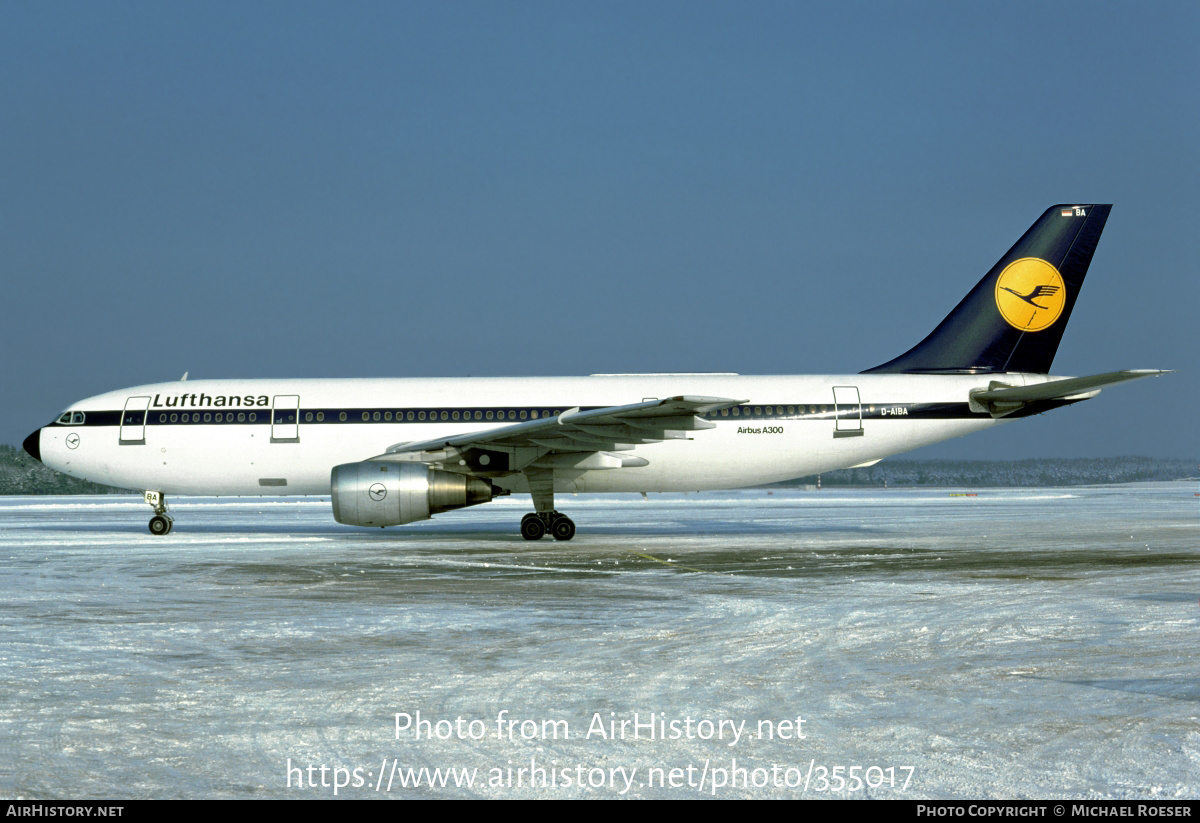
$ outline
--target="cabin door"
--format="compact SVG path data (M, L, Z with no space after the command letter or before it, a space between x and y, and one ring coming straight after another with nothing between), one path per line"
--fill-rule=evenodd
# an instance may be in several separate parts
M835 413L835 429L833 434L834 438L843 437L860 436L864 433L862 423L862 407L858 388L853 386L833 386Z
M144 397L132 397L127 399L122 415L119 432L119 445L145 445L145 428L147 413L151 398L146 396Z
M299 397L295 395L282 395L273 397L271 443L299 443L298 429L299 417Z

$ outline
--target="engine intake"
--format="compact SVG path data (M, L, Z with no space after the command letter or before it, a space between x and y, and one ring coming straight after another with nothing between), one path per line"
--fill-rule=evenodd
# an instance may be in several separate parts
M429 518L434 514L491 501L497 490L488 482L476 477L431 469L422 464L374 461L338 465L331 471L331 486L333 513L336 521L346 525L382 527L405 524Z

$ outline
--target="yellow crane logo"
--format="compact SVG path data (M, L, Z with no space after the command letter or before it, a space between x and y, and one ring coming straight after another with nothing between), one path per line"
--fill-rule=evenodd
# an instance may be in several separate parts
M995 293L996 304L1005 321L1018 330L1029 332L1041 331L1053 325L1061 315L1066 301L1065 285L1057 269L1047 261L1037 258L1022 258L1008 265L997 279Z

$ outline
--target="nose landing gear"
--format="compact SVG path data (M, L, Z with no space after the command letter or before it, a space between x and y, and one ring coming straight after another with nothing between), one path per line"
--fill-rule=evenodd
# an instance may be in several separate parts
M165 497L162 493L154 491L148 491L144 493L144 500L154 508L155 514L149 521L149 530L152 535L161 536L169 534L173 528L173 518L167 512L167 502Z

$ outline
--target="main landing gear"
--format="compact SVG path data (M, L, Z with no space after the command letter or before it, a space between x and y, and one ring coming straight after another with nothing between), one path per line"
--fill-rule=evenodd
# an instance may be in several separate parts
M556 511L528 513L521 520L521 536L527 540L539 540L548 532L558 541L567 541L574 537L576 529L575 525L571 519L565 515Z
M556 540L567 541L575 536L576 526L570 518L554 509L554 498L553 469L528 469L524 471L534 504L535 512L527 514L521 520L521 536L527 540L540 540L548 531Z
M167 502L165 496L161 492L147 491L144 495L145 502L154 507L155 515L149 520L149 530L152 535L161 536L169 534L173 528L173 518L167 512Z

